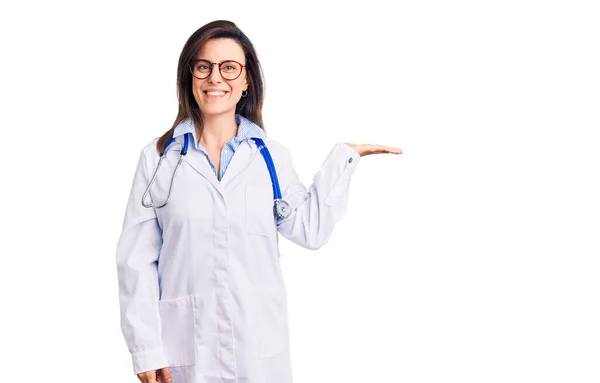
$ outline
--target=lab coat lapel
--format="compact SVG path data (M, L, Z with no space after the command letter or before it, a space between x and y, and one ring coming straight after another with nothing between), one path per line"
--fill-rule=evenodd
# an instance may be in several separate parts
M186 163L207 180L221 193L224 184L229 182L248 167L251 161L255 157L258 152L257 147L253 140L249 139L241 143L235 152L226 170L222 180L219 182L216 176L204 154L190 145L188 152L183 161Z
M221 179L221 184L229 182L236 177L239 173L243 171L247 168L257 152L257 148L253 140L249 139L241 143L235 152L226 170L222 180Z
M211 183L220 193L221 191L221 186L204 153L194 147L192 142L188 151L187 155L185 155L183 161L191 167L198 173Z

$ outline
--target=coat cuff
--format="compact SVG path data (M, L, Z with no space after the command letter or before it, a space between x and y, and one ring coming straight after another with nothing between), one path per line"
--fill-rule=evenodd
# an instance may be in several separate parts
M348 193L348 189L352 176L356 169L360 161L361 157L359 153L346 144L341 142L336 144L330 154L328 160L333 161L341 170L338 177L334 180L329 190L325 199L325 205L337 207L343 211L347 202Z
M336 144L334 151L339 158L343 159L345 164L344 167L344 171L348 173L348 176L351 176L354 172L357 166L361 159L361 157L359 153L346 144L341 142Z
M148 349L146 350L142 350L132 353L133 364L134 372L136 375L141 372L156 370L160 369L164 367L168 367L168 363L162 349Z

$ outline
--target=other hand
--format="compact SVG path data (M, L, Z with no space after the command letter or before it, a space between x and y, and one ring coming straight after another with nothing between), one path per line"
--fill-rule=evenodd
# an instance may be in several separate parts
M154 370L143 372L136 375L142 383L173 383L168 367L165 367L158 370Z

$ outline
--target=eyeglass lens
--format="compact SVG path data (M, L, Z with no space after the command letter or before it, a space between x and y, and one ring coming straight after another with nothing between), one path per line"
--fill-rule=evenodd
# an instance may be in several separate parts
M221 74L224 78L229 80L237 78L240 75L242 67L241 65L234 61L225 61L220 64L220 70ZM193 73L196 77L203 78L207 77L210 75L213 65L209 61L203 60L198 60L193 65Z

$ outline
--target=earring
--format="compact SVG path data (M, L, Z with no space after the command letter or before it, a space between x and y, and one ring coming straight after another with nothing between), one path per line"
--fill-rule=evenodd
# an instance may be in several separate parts
M247 90L243 90L242 93L242 97L246 97L248 93ZM245 91L245 95L244 93Z

